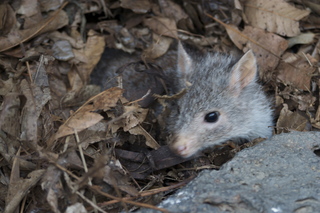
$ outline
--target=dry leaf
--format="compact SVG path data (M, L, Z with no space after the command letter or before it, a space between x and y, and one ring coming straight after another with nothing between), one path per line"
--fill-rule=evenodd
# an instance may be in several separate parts
M103 36L98 35L97 33L92 30L91 29L88 33L88 37L85 48L83 50L73 51L76 60L83 62L76 66L69 72L68 73L69 81L73 91L77 91L81 90L82 87L89 82L89 77L95 66L96 66L100 59L105 47L105 42Z
M229 25L226 29L230 38L238 48L243 50L245 53L248 49L252 49L257 59L259 67L260 77L266 76L266 72L271 71L275 69L279 62L280 57L287 48L287 41L281 37L272 33L265 32L265 31L258 28L254 28L247 25L244 30L240 32L235 28Z
M124 131L127 131L136 126L144 121L147 115L148 111L148 109L144 109L137 106L138 105L134 105L132 106L126 106L124 107L125 113L123 114L128 114L126 117L125 126L123 127Z
M298 55L296 55L292 53L288 53L283 56L283 60L279 65L277 69L279 73L277 77L284 83L288 85L291 85L296 88L302 90L309 90L310 88L312 74L315 70L315 68L311 66L310 65L306 59Z
M283 36L287 36L291 37L300 34L299 23L298 21L305 17L309 15L310 11L298 9L290 4L283 0L267 0L269 1L261 0L247 0L244 5L244 11L247 18L249 22L253 27L257 27L271 32L279 34Z
M170 0L159 0L159 5L161 9L161 13L156 15L161 15L166 17L174 19L177 24L181 19L187 19L188 17L188 16L185 12L181 7L180 5Z
M138 13L142 13L140 14L147 13L151 8L151 4L149 0L121 0L121 4L120 2L121 7L128 9L131 9L133 12Z
M68 24L68 17L66 13L66 12L62 11L52 13L45 19L40 20L37 24L31 28L23 30L13 30L5 37L1 36L0 39L0 52L7 50L13 47L22 43L23 42L43 33L52 31L60 28Z
M315 35L316 34L310 33L303 33L299 35L291 38L289 39L288 40L288 48L290 48L295 45L298 44L309 44L313 42Z
M119 88L115 87L104 91L92 98L88 101L74 113L68 119L64 124L60 126L58 131L54 136L54 140L67 135L74 134L75 131L79 132L89 127L94 125L103 119L104 117L94 111L100 110L107 111L110 107L114 107L122 94L123 90Z
M177 29L175 21L172 19L167 18L163 17L152 17L144 20L144 25L149 27L151 29L156 33L161 36L166 36L177 39Z
M146 145L153 149L158 149L160 146L158 142L141 126L139 125L134 127L130 129L129 130L130 134L137 135L143 135L146 139Z
M160 36L154 33L153 34L153 41L152 45L149 46L149 48L145 49L143 55L144 55L149 59L155 59L165 54L168 50L173 40L173 39L168 37Z
M11 29L15 27L16 21L15 13L14 12L9 4L5 3L6 4L0 4L0 36L4 36L8 34L11 30Z
M277 127L277 134L279 134L283 132L287 132L291 130L301 131L305 130L308 120L300 114L297 112L293 112L288 109L288 105L287 104L283 104L283 107L280 113L279 119L278 119L276 127Z
M120 189L122 191L126 192L131 195L133 196L137 196L139 194L138 193L137 189L133 187L130 183L128 176L125 175L126 172L123 169L119 161L116 161L116 162L110 165L106 165L104 168L104 176L103 180L107 183L115 187Z
M30 188L31 188L35 185L36 185L43 175L45 171L46 170L34 170L27 175L29 176L25 179L22 179L13 183L10 183L11 186L9 191L5 209L4 212L14 212L14 211L20 204L20 203L25 196L29 193Z

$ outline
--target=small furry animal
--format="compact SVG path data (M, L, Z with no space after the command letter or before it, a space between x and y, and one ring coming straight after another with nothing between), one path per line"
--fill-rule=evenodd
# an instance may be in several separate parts
M167 119L167 129L173 136L170 142L173 151L183 157L189 157L201 150L231 140L236 141L251 140L259 137L268 138L272 135L272 129L267 126L272 126L272 112L269 101L257 81L257 70L256 59L250 50L237 62L234 57L219 53L204 53L188 51L180 42L177 51L172 51L155 62L163 68L165 76L172 81L168 86L172 94L177 93L187 87L187 93L172 103L172 112ZM124 53L118 50L107 49L92 77L93 83L102 85L103 89L117 85L114 77L118 74L114 72L122 65L130 62L139 60L138 56ZM150 89L155 92L160 91L154 82L144 73L132 71L123 73L123 84L127 83L124 96L129 99L134 100L139 99ZM146 107L151 102L138 102Z
M178 108L173 112L168 120L169 129L173 132L173 138L171 142L172 149L178 154L183 157L189 157L199 151L211 146L218 145L228 140L232 140L236 142L242 140L252 140L259 137L268 138L272 136L272 129L268 126L272 126L272 112L270 103L257 81L257 66L255 57L251 50L244 54L240 60L236 62L233 57L219 53L208 53L201 55L189 55L183 46L179 43L177 59L177 74L178 78L176 84L178 88L184 88L187 82L192 83L186 94L177 101Z

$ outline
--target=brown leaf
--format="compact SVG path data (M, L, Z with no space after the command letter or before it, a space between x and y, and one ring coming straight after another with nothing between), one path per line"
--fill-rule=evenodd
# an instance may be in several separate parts
M146 145L153 149L158 149L160 146L158 142L140 125L133 127L127 131L131 132L130 133L130 134L137 135L143 135L146 139Z
M247 26L245 28L241 33L235 28L228 24L229 28L226 28L227 32L231 39L239 49L242 49L245 53L248 49L252 49L256 57L258 62L260 75L261 77L265 75L267 71L274 70L278 64L280 57L287 48L288 45L286 40L279 36L272 33L265 32L265 31L260 29Z
M166 17L174 19L176 23L182 19L187 19L188 17L188 16L185 12L181 7L180 5L170 0L159 0L159 5L161 9L162 15ZM156 14L159 15L161 14Z
M296 55L292 53L288 53L283 56L283 60L279 65L277 69L279 70L278 73L279 73L277 77L284 83L288 85L291 85L296 88L302 90L309 90L310 88L312 74L315 70L315 68L311 66L305 58L298 55Z
M121 7L128 9L131 9L133 12L143 14L143 13L147 13L151 8L151 4L149 0L133 0L135 1L129 0L121 0L121 4L120 2Z
M172 38L164 37L165 36L160 36L154 33L153 34L153 43L146 49L144 51L143 55L144 55L149 59L155 59L165 54L168 50L173 40Z
M269 1L261 0L247 0L244 5L244 11L247 18L252 26L255 27L279 34L283 36L289 36L289 37L298 35L300 33L299 26L299 20L309 15L310 11L308 10L303 10L295 8L295 7L283 0L267 0Z
M177 29L175 21L172 19L167 18L163 17L152 17L144 20L144 25L145 25L161 36L166 36L177 39Z
M16 19L15 14L13 10L9 4L5 3L6 4L0 4L0 36L4 36L8 34L10 32L12 28L14 28L16 23Z
M66 13L64 11L60 10L60 11L52 13L46 18L41 20L39 20L38 24L37 24L31 28L23 30L13 30L5 37L1 36L0 39L0 52L2 52L22 43L34 37L43 33L55 30L60 28L68 24L68 17Z
M83 86L89 82L89 77L95 66L96 66L100 59L105 47L105 42L103 36L96 35L98 34L92 30L91 29L88 33L88 38L84 49L77 51L74 50L73 52L75 55L75 59L76 59L82 62L73 69L68 73L69 81L73 91L79 91Z
M136 126L144 121L147 115L148 111L148 109L144 109L139 107L136 106L138 105L135 105L131 106L124 106L125 114L129 114L126 117L126 123L125 121L124 131L127 131Z
M283 107L280 113L279 119L278 119L276 127L277 127L277 134L279 134L283 132L287 132L291 130L301 131L305 130L308 120L303 116L296 111L297 112L293 112L288 109L288 105L287 104L283 104Z
M25 179L22 179L18 181L10 183L11 186L8 194L8 198L6 203L5 212L9 213L14 211L20 204L20 203L25 196L29 193L30 188L37 184L38 182L41 178L45 171L46 170L34 170L27 175L29 176Z
M107 183L115 187L116 188L118 188L123 191L133 196L137 196L138 192L136 188L133 187L130 183L128 176L125 175L126 172L123 169L119 161L116 161L112 166L106 165L104 168L104 176L103 180Z
M79 132L89 127L94 125L103 119L103 117L94 111L101 110L105 111L115 106L123 92L120 88L115 87L104 91L90 99L74 113L72 114L64 124L60 126L58 131L54 136L54 140L67 135L74 134L75 131Z

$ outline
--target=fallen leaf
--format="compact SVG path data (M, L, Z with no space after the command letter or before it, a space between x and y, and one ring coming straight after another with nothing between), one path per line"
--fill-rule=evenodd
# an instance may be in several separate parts
M291 85L296 88L302 90L309 90L310 88L312 74L315 70L304 57L291 53L286 53L283 57L283 61L281 61L277 69L278 71L278 79L285 84L290 85Z
M246 26L244 30L240 33L237 29L230 25L228 25L227 31L230 38L238 48L243 50L245 52L252 49L256 57L259 68L260 77L265 77L268 71L274 70L278 64L281 56L288 46L287 41L281 37L272 33L264 32L266 31L256 28L250 26Z
M143 55L144 55L149 59L155 59L165 54L168 50L173 40L173 39L168 37L160 36L154 33L153 34L153 43L146 49L144 51Z
M115 106L123 92L120 88L115 87L104 91L90 99L74 113L68 118L64 124L60 126L57 132L54 136L53 141L61 137L66 136L72 134L76 131L79 132L89 127L94 125L103 119L104 117L94 111L101 110L105 111Z
M138 13L144 14L142 13L147 13L151 8L151 4L149 0L133 0L135 1L129 0L121 0L121 4L120 2L121 7L128 9L130 9L134 12L140 14Z
M309 44L313 42L315 35L316 34L310 33L303 33L299 35L291 38L289 39L288 40L288 48L290 48L295 45L298 44Z
M293 130L297 131L301 131L305 130L306 126L308 122L307 118L306 118L299 113L295 111L295 112L290 111L287 104L283 104L283 107L280 113L280 115L276 125L277 133L278 134L285 132L287 132Z
M163 17L152 17L144 20L144 25L148 27L154 31L156 33L161 36L166 36L177 39L177 29L175 21L172 19L167 18Z
M36 25L31 28L23 30L12 30L6 37L2 36L0 36L0 52L2 52L20 44L34 37L43 33L55 30L60 28L68 24L68 17L66 13L62 10L60 10L60 11L52 13L46 18L39 21L37 25Z
M28 194L30 189L35 185L36 185L43 175L45 171L46 170L41 169L39 170L35 170L29 173L27 178L26 179L22 179L13 183L10 183L12 187L10 187L10 191L8 193L8 198L6 204L6 206L4 212L14 212L14 211L20 204L20 203L24 197Z
M295 36L300 34L299 23L298 21L305 17L309 15L310 11L308 10L303 10L295 8L295 7L283 0L267 0L269 1L261 0L247 0L244 5L244 12L249 22L253 27L257 27L264 30L282 35L283 36Z

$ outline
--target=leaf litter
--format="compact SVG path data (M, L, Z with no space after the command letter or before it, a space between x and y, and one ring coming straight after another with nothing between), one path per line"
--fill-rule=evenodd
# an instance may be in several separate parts
M32 0L0 2L0 166L0 212L89 212L95 210L102 212L121 211L132 211L142 207L167 211L153 206L166 196L189 181L202 169L217 169L238 151L259 142L259 140L240 146L230 143L217 148L212 152L184 159L172 154L166 144L167 138L164 119L170 111L170 98L177 98L180 94L170 97L164 93L170 80L161 75L161 66L156 66L154 62L174 64L176 60L176 52L170 48L177 40L191 43L201 49L239 54L252 49L258 60L261 81L266 91L274 102L275 116L274 134L291 131L318 131L320 127L319 84L319 55L320 43L319 39L320 13L319 6L315 0L295 1L274 1L250 0L185 2L169 0L82 1L72 2ZM96 73L103 68L102 63L120 74L109 80ZM124 53L131 61L120 61Z

